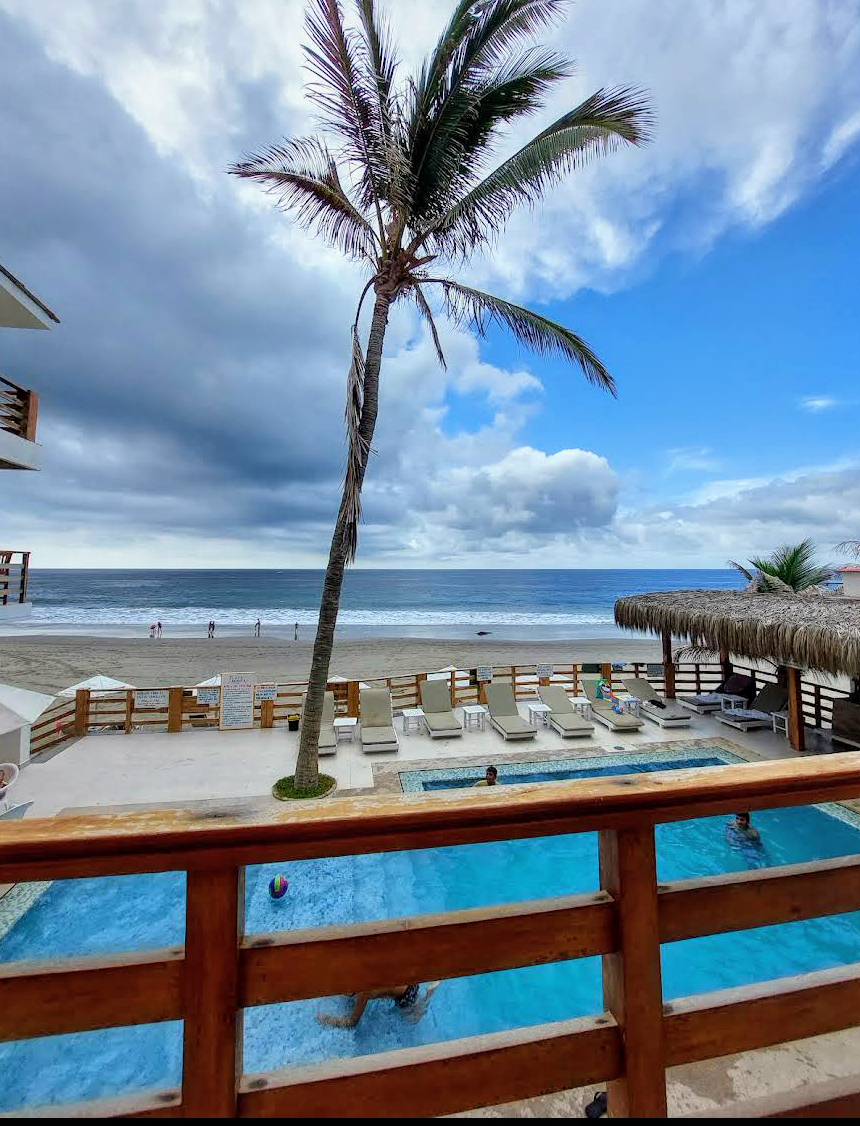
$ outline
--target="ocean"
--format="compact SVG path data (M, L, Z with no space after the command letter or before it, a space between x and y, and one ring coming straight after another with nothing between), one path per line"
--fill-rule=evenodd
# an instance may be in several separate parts
M731 570L356 570L347 572L337 633L344 638L369 637L471 638L484 629L498 639L545 640L617 636L612 607L617 598L633 593L699 588L740 589L743 579ZM25 624L5 627L7 632L90 633L131 636L147 635L150 624L160 620L168 636L204 636L208 620L216 620L218 635L249 636L259 616L264 636L291 636L297 622L301 639L313 639L323 575L320 570L35 570L31 571L30 596L34 610Z

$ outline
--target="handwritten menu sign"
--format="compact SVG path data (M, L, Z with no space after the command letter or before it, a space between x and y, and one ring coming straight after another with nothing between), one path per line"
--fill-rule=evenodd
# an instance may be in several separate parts
M476 670L476 677L479 682L491 682L493 678L493 674L492 667L488 666L478 666Z
M134 705L136 709L160 709L167 708L169 704L169 690L136 690L134 694Z
M256 688L256 698L258 703L264 701L275 701L277 696L277 686L273 684L269 685L258 685Z
M554 672L554 666L547 664L539 664L537 667L537 674L539 679L552 679Z
M218 706L220 699L220 689L217 687L202 687L197 689L197 701L200 706Z
M221 673L221 691L219 725L221 730L245 729L253 727L254 707L255 674L250 672Z

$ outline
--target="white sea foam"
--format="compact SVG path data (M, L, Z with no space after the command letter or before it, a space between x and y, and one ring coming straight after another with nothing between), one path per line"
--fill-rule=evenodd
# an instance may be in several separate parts
M317 612L306 609L220 607L190 606L167 609L154 606L128 606L84 605L69 607L36 605L28 622L61 625L146 625L159 620L165 625L186 625L214 620L224 626L246 626L259 617L264 624L290 626L297 621L302 626L317 624ZM341 626L496 625L521 626L557 626L612 625L614 618L598 611L550 612L503 610L456 610L444 611L420 609L405 610L392 607L370 610L342 610L337 620Z

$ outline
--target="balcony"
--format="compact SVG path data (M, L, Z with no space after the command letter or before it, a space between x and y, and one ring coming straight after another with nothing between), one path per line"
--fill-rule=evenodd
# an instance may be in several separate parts
M0 469L37 470L41 468L42 450L35 442L38 410L38 395L34 392L23 388L0 376Z
M0 622L27 616L31 608L27 598L30 553L0 549Z

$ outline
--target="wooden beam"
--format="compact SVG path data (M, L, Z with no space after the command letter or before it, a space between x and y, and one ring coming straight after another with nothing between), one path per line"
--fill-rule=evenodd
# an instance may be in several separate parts
M238 1005L238 940L244 925L244 870L230 867L209 872L188 872L186 895L186 962L182 1097L185 1117L215 1118L236 1117L237 1080L242 1070L242 1043L243 1011Z
M176 1020L182 1018L184 969L183 949L164 949L115 956L11 963L0 967L0 1041L6 1042L75 1032Z
M347 684L347 716L351 717L358 718L360 709L359 702L359 682L350 680Z
M323 803L306 803L249 820L247 812L228 801L202 815L179 808L122 815L89 814L76 817L0 822L0 882L177 870L203 871L217 867L368 853L641 826L751 810L843 800L860 796L860 761L853 751L807 759L795 758L587 780L528 787L494 787L476 802L473 790L454 790L431 794L333 798Z
M183 688L174 686L169 689L168 704L167 731L170 733L178 733L182 731L182 710Z
M44 1106L27 1106L16 1111L3 1113L0 1117L65 1119L70 1118L86 1118L97 1119L121 1117L126 1118L149 1118L182 1117L180 1090L174 1089L156 1090L147 1090L128 1095L110 1096L100 1099Z
M601 887L613 897L616 907L619 935L618 951L602 956L604 1008L614 1016L624 1043L624 1075L608 1085L608 1113L610 1117L667 1118L661 975L654 833L651 827L633 830L603 831L599 835L599 860Z
M74 732L75 736L85 736L88 731L90 699L90 694L89 690L83 689L78 689L75 694L75 705Z
M562 1022L326 1063L242 1078L238 1112L240 1117L371 1118L395 1118L434 1117L556 1092L613 1078L621 1072L621 1042L617 1027L607 1014L596 1017Z
M664 632L662 636L662 642L664 685L664 694L666 699L674 699L676 694L675 689L675 666L673 661L672 646L672 637L670 632Z
M724 933L860 910L860 854L829 860L680 881L661 887L658 895L661 942L672 942L705 935Z
M273 727L274 717L274 701L270 700L262 700L260 703L260 723L261 729L269 729Z
M719 651L719 658L721 670L721 678L724 683L733 673L733 666L730 657L729 649L721 647Z
M443 979L593 956L616 948L615 905L605 892L590 895L452 912L445 914L251 937L242 946L240 969L240 1005L250 1006L352 993L414 981Z
M860 1002L860 962L850 965L673 1001L664 1007L668 1066L675 1066L762 1048L854 1027Z
M790 746L799 753L805 750L805 730L804 726L801 670L790 666L786 670L787 679L786 684L788 691L788 739Z

